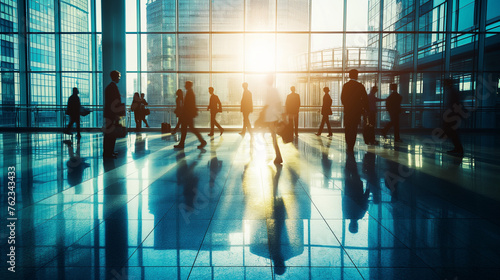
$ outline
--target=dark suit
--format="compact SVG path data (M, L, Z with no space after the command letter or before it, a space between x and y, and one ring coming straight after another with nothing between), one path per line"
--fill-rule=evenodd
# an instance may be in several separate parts
M104 98L104 113L103 111L105 128L104 132L103 153L104 156L110 156L113 154L116 140L112 133L114 129L117 122L122 114L119 110L119 106L121 103L121 99L120 95L119 90L115 82L111 82L105 89Z
M295 134L297 137L298 133L298 120L300 104L300 95L296 93L291 93L287 96L285 104L286 110L286 111L289 117L289 121L292 125L292 126L295 130Z
M243 115L243 124L242 133L245 133L247 128L250 131L252 129L251 124L249 118L249 114L253 112L253 107L252 94L249 90L244 90L243 95L241 101L241 111Z
M344 106L344 115L345 137L346 142L347 146L347 151L351 152L353 151L356 139L357 129L360 122L361 116L368 108L367 94L364 85L355 80L351 80L345 84L344 84L341 95L341 101Z
M399 117L401 109L401 106L402 96L396 92L393 92L386 100L386 108L389 113L390 117L390 122L386 124L386 125L383 130L383 135L385 136L390 128L394 125L394 136L395 140L399 140L400 139L399 130Z
M210 110L211 118L210 122L211 126L210 134L214 134L214 126L218 126L217 127L220 131L224 130L216 120L216 114L223 109L222 108L221 102L217 95L213 94L210 97L209 103L208 110Z
M188 126L192 132L196 135L200 142L204 143L204 141L197 129L194 126L194 119L198 114L198 110L196 106L195 95L192 89L186 91L186 94L184 100L184 105L182 109L182 120L181 135L181 139L179 145L184 145L187 133Z
M329 93L325 93L324 97L323 98L323 103L321 111L322 117L323 115L322 120L319 129L318 134L321 134L324 126L326 123L328 130L329 134L332 134L331 127L329 119L329 116L333 114L331 109L332 103L331 95L330 97Z
M69 131L72 127L74 122L75 124L76 122L77 134L80 135L80 109L81 105L80 100L78 94L72 94L68 99L67 110L68 111L66 111L70 118L69 125L68 123L67 131Z

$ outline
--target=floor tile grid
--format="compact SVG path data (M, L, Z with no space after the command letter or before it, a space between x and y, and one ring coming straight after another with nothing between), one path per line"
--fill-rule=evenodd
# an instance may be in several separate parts
M343 244L328 223L327 223L330 230L337 240L342 247L345 253L357 268L359 273L362 275L361 271L358 269L362 269L357 267L353 260L349 255L345 249L342 244ZM327 222L320 210L314 202L312 198L310 196L311 202L320 213L320 214L323 218L325 222ZM299 180L299 183L305 191L304 182L301 180ZM390 232L392 236L402 244L405 244L399 240L399 239L391 233L393 232L387 231ZM385 229L387 230L378 220L374 219L375 220ZM368 216L372 218L374 218L375 217L371 216L369 212L367 212ZM329 179L329 177L325 174L322 175L326 177ZM407 247L407 250L408 248L411 252L411 248ZM310 162L310 164L314 164L316 163ZM308 191L305 192L309 195ZM414 256L416 257L420 259L418 256ZM429 265L428 268L432 268ZM344 190L341 189L342 193Z
M59 255L64 254L65 251L73 245L68 245L64 250L60 252L53 258L48 261L37 269L37 271L42 269L48 265L50 263L57 259ZM100 224L104 222L105 218L102 221L89 231L84 234L73 243L75 244L96 228L100 226ZM170 165L170 166L166 168L164 172L157 176L156 180L166 173L173 169L176 165ZM156 152L165 151L169 151L169 146L167 146ZM126 204L132 200L140 194L136 194L128 200ZM103 186L104 187L97 192L102 193L107 186ZM106 174L101 174L98 176L106 176ZM190 157L194 157L196 155L192 154L194 155L190 155ZM96 194L92 194L88 197L94 196ZM126 163L129 164L134 164L134 162L129 162L131 163ZM144 188L142 192L147 189L147 188L148 187ZM112 172L114 171L116 172L115 168L114 170L108 172ZM65 211L69 210L69 208L64 210ZM155 156L159 157L159 154ZM125 166L121 166L122 169ZM123 179L121 180L125 180L127 179ZM146 237L144 239L148 237L146 235ZM151 183L154 182L153 180Z

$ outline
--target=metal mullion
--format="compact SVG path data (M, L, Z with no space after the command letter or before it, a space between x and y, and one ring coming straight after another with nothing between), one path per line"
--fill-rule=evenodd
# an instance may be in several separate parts
M62 55L61 32L61 9L59 0L54 0L54 14L55 48L55 73L56 105L63 105L62 94L62 76L61 72L62 68ZM58 126L62 126L64 119L63 111L58 112L56 121Z
M175 10L176 8L175 17L176 21L175 28L175 34L176 42L175 46L176 50L175 52L176 60L175 59L176 66L175 71L176 69L176 83L177 87L175 88L179 89L180 88L179 79L179 31L179 3L178 1L180 0L175 0Z
M97 94L98 90L97 78L98 74L97 70L98 70L97 58L98 56L97 51L96 16L96 0L92 0L91 3L91 50L91 57L92 69L91 73L92 79L92 84L91 86L92 94L88 96L92 96L91 104L99 104L99 99ZM97 127L98 122L97 119L98 114L92 114L92 120L90 126Z
M379 13L379 44L378 56L379 54L378 61L378 81L377 85L379 90L378 91L377 95L381 98L382 80L382 73L383 67L382 69L383 57L383 42L384 32L383 34L384 28L383 22L384 16L383 12L384 10L384 0L380 0ZM380 126L380 117L379 119L377 115L376 118L376 122L375 126Z
M17 5L18 29L17 37L18 35L19 80L19 89L20 103L30 107L31 103L31 85L29 69L29 45L30 39L27 34L29 30L29 22L27 12L28 4L24 1L18 1ZM18 126L31 127L31 118L30 111L26 110L25 114L21 114L19 123L16 122L16 127Z
M212 0L209 0L209 86L211 87L213 86L212 77L213 79L212 72L212 58L213 50L212 46L213 42L212 33Z
M142 59L141 55L142 49L141 51L142 40L142 36L140 33L141 30L142 32L141 19L140 0L136 0L136 7L137 33L136 31L137 37L137 55L138 71L138 75L137 79L138 83L138 89L134 89L134 91L141 92L142 92Z
M308 30L308 45L307 66L307 83L305 95L303 99L304 101L309 100L312 95L310 87L311 77L311 69L312 39L312 32L311 34L312 28L312 0L309 0L309 18L308 25L309 23ZM305 129L306 125L306 119L305 121L306 114L304 114L303 121L303 126Z

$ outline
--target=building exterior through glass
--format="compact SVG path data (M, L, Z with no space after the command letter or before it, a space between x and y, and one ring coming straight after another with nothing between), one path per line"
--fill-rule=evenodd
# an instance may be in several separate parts
M324 87L330 86L334 112L330 120L334 127L343 127L340 95L342 84L348 80L347 71L354 68L360 70L360 79L367 88L377 85L382 99L389 94L389 83L396 83L403 100L402 128L431 128L439 125L444 102L442 78L451 77L459 83L461 96L470 113L462 126L469 128L499 128L499 90L500 2L492 0L422 0L416 1L384 0L158 0L126 0L126 69L119 69L126 78L126 102L129 106L134 92L144 92L152 113L148 118L151 126L158 128L163 121L174 122L175 93L188 79L193 81L200 113L197 122L200 127L208 127L209 117L203 106L208 104L208 87L214 87L224 106L219 122L227 127L238 127L242 124L239 109L243 82L248 82L257 107L263 103L264 79L270 72L276 75L276 84L283 101L293 85L301 96L300 128L317 127L322 119L319 113ZM106 16L100 13L101 0L49 0L27 1L0 0L0 35L1 43L0 62L0 125L4 127L61 127L65 121L64 109L72 87L79 87L82 104L98 112L102 106L104 89L102 66L101 26L106 23ZM96 113L82 119L82 127L101 127L103 114ZM379 126L389 118L383 110L379 110Z

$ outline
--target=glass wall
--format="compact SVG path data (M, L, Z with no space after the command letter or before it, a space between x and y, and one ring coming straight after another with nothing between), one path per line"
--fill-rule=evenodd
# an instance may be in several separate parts
M151 105L175 105L175 90L182 88L185 80L193 80L201 113L197 120L200 126L207 126L210 118L203 110L208 103L208 87L213 86L226 109L219 116L224 126L240 126L241 120L238 108L242 93L241 82L248 82L256 106L262 104L265 87L264 79L268 73L276 73L276 85L284 102L291 86L295 86L301 96L303 107L300 126L316 127L320 121L319 109L323 86L330 86L335 112L331 118L332 126L343 126L340 96L343 83L348 79L346 72L354 67L360 71L360 79L368 89L376 84L380 88L379 97L388 96L390 83L398 83L405 109L402 118L402 126L411 128L438 126L445 101L441 80L449 74L458 81L465 103L471 106L479 105L477 83L480 74L490 76L497 96L498 74L484 72L488 67L475 58L480 51L479 39L481 5L473 0L435 1L363 0L336 1L326 0L199 0L195 1L141 0L127 0L128 21L127 30L127 52L134 61L127 61L127 71L133 78L128 80L127 95L130 99L135 91L143 91ZM485 27L490 27L484 47L496 44L499 15L488 11ZM175 122L172 114L163 110L153 110L148 123L158 127L162 121ZM484 53L484 58L493 57L499 53L489 48ZM381 125L389 119L382 109L380 116ZM495 98L486 102L491 109L498 105ZM470 118L465 126L482 127ZM495 7L495 2L490 0L487 5ZM466 64L467 57L473 60Z
M0 126L13 126L18 125L38 127L62 127L67 120L64 110L73 87L78 87L82 105L92 107L99 104L102 94L101 86L97 86L98 68L100 56L96 54L100 50L99 35L96 31L98 22L100 1L90 0L37 0L23 1L1 0L1 35L2 39L1 68L1 111ZM87 127L98 126L100 122L97 114L82 118L82 126ZM23 20L18 23L19 17Z
M318 126L320 121L319 109L324 85L330 87L334 110L331 120L333 126L342 127L342 111L340 100L341 87L348 79L346 72L354 67L360 71L360 81L368 88L378 84L380 97L387 97L390 83L398 83L404 106L402 126L410 128L434 127L440 124L445 101L442 79L450 76L456 80L464 101L472 114L467 118L465 127L499 127L498 106L499 71L500 19L496 1L453 0L413 1L389 0L185 0L126 0L127 104L130 104L134 92L144 92L151 107L150 124L157 127L164 121L175 123L172 107L175 103L175 91L183 86L184 81L193 79L198 106L202 109L208 104L208 87L213 85L224 106L224 112L218 115L225 126L241 126L239 104L242 92L241 83L247 81L257 107L262 104L266 74L276 74L276 85L284 102L291 86L295 86L301 97L302 108L299 126L309 128ZM65 120L64 110L50 107L65 105L72 87L79 87L82 103L87 106L102 105L100 0L63 1L59 0L18 1L0 0L1 78L1 126L10 126L19 122L20 110L30 109L25 125L61 127ZM101 123L100 112L83 118L83 126L98 127ZM208 113L201 109L197 121L199 126L209 125ZM381 109L379 126L389 117ZM18 5L26 5L26 9L18 9Z

